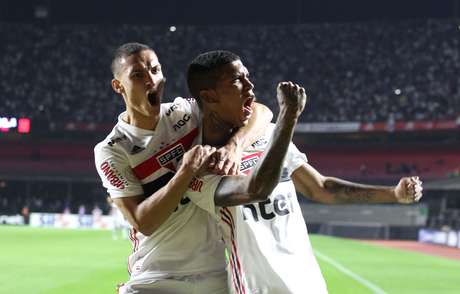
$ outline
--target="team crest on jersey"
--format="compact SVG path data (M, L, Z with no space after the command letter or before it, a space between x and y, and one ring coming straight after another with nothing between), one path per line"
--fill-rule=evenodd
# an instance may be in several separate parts
M128 186L128 182L114 166L112 162L108 161L104 161L100 166L101 169L104 175L111 185L119 189L123 189Z
M258 152L251 154L242 158L242 160L240 164L240 172L245 173L243 174L248 174L251 169L257 164L258 160L262 153L263 152Z
M161 166L164 166L172 170L175 170L174 163L173 165L173 160L179 161L182 157L185 152L185 150L184 146L180 143L176 145L157 156L157 159Z

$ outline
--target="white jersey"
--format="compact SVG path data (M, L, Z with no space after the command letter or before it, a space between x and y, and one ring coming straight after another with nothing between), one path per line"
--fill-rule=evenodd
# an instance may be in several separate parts
M214 193L221 179L221 176L209 175L194 180L195 184L185 193L192 201L215 216L223 235L229 254L228 281L231 293L267 293L271 294L300 293L328 293L325 282L313 253L304 219L296 195L296 191L290 176L294 170L307 162L306 156L302 153L291 142L284 164L281 177L278 184L267 200L258 203L229 207L214 207ZM240 171L246 174L254 167L266 146L273 130L273 125L264 136L245 151L241 164Z
M199 110L194 99L176 98L173 103L161 104L160 119L154 131L137 128L123 121L121 114L115 127L105 140L96 145L95 150L96 167L104 186L112 198L116 198L143 195L147 198L167 183L174 176L178 163L182 156L193 144L198 135ZM210 214L201 209L184 196L175 211L151 236L145 236L133 229L129 235L134 247L128 261L128 269L130 273L130 282L146 282L157 279L194 275L225 270L224 247L218 234L218 229Z

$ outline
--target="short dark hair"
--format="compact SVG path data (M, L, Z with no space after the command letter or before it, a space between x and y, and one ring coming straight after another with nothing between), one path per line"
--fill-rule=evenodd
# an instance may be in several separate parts
M116 49L112 60L111 67L112 73L114 76L119 73L120 69L120 60L122 59L138 53L145 50L149 50L153 51L153 49L147 45L141 43L133 42L129 42L131 43L126 43L120 46Z
M199 95L201 90L214 88L219 77L219 71L221 67L234 61L241 60L239 56L229 51L221 50L216 50L203 53L199 55L189 64L187 74L187 82L189 90L192 96L201 104Z

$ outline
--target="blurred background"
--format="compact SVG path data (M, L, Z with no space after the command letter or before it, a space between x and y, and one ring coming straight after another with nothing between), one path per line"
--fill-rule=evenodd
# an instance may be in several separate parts
M108 215L110 208L106 202L106 193L94 168L92 147L109 133L123 107L123 100L112 91L110 65L113 50L124 42L136 41L148 44L156 50L168 79L164 101L172 101L175 96L189 97L184 76L188 62L201 52L216 49L227 49L239 54L250 71L258 100L277 112L275 88L279 81L293 80L307 88L310 102L298 126L294 141L308 157L311 164L324 174L367 183L395 185L402 176L419 175L424 183L424 196L420 204L408 206L396 205L323 206L300 199L310 232L339 236L372 239L412 239L460 247L460 1L339 1L335 0L311 1L294 0L274 1L153 1L117 2L113 1L1 0L0 5L0 220L2 224L30 224L34 226L109 228L111 223L90 217L91 213ZM59 216L64 213L89 217L62 222Z

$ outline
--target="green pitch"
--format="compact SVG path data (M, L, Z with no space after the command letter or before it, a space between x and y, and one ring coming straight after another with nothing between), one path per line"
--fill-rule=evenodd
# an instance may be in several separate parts
M130 242L125 240L112 241L110 231L39 229L20 227L0 226L0 263L3 269L0 278L0 293L55 294L59 293L66 294L115 293L115 284L127 280L126 261L131 249ZM354 241L320 236L312 236L311 240L316 251L318 260L331 294L388 293L408 294L413 293L460 293L460 261L456 261L392 249L378 247Z

